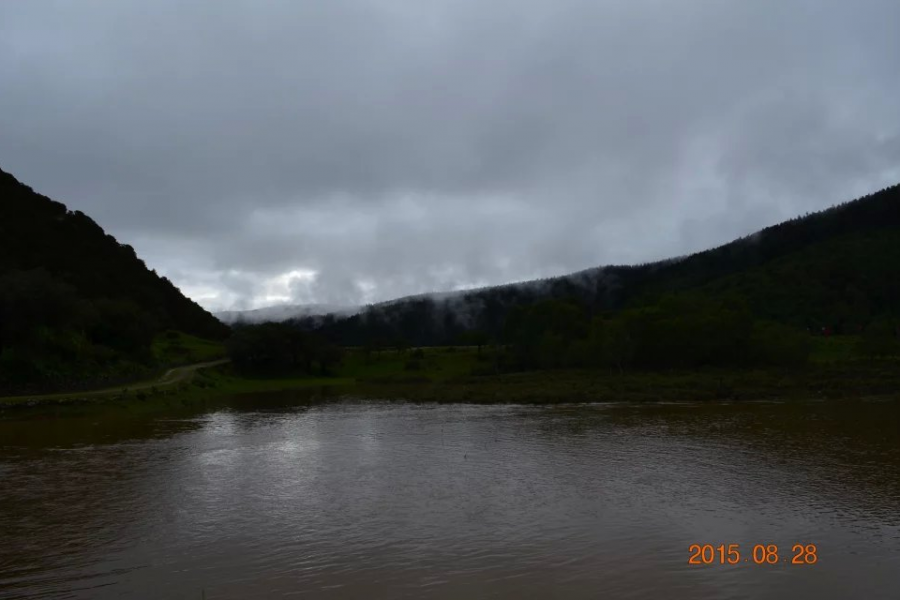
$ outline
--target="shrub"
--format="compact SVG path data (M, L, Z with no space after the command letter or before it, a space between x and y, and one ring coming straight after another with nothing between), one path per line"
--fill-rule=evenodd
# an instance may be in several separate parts
M895 324L889 318L882 318L872 322L866 327L858 344L857 349L858 353L870 358L875 358L889 356L896 354L900 351L900 344L897 339Z
M757 364L785 366L799 366L807 363L812 345L809 336L803 332L778 323L762 321L756 323L751 338L751 357Z

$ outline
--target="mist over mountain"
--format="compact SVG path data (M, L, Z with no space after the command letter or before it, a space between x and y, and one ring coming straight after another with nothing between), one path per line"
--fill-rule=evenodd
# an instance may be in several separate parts
M0 2L0 161L43 192L89 214L205 307L219 311L283 303L360 305L418 293L560 275L600 264L632 264L700 251L785 219L890 185L900 178L900 80L898 73L900 5L896 0L731 2L638 0L370 2L355 1L198 3L189 10L176 0L117 1L112 11L102 2L57 2L50 13L42 2Z
M477 331L498 339L511 309L548 299L570 299L593 315L653 304L668 294L691 291L710 297L739 296L757 316L811 331L826 326L839 332L859 329L875 316L895 313L900 305L900 186L894 186L862 198L780 223L716 248L683 257L642 265L598 267L559 277L451 293L423 294L378 304L348 318L296 319L301 326L319 331L337 343L355 345L401 338L415 345L450 344L466 332Z
M231 325L244 323L251 324L269 322L280 322L308 317L322 316L330 314L336 315L349 316L359 311L361 307L326 304L310 304L300 305L289 304L285 305L278 305L243 311L224 311L213 313L217 318L224 323Z
M152 339L166 330L178 330L205 338L222 339L230 333L227 325L287 320L333 343L348 346L394 343L421 345L453 344L465 339L503 340L517 310L551 300L572 303L587 319L665 304L672 295L691 293L694 301L733 305L736 300L759 319L813 332L825 327L838 333L858 332L879 316L895 317L900 303L900 185L819 212L798 217L704 252L642 265L597 267L558 277L469 290L410 296L363 307L323 304L289 305L220 313L219 320L182 294L170 281L147 268L131 247L120 243L85 215L36 192L0 170L0 383L43 382L121 372L128 365L149 364Z

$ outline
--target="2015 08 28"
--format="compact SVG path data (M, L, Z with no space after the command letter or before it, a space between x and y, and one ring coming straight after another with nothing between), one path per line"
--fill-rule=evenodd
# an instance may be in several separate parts
M794 543L791 547L790 553L781 553L777 544L755 544L749 552L744 552L739 544L722 544L715 546L711 544L693 544L689 546L689 555L688 565L699 565L726 564L732 565L743 564L772 565L777 564L812 565L818 562L817 548L815 544Z

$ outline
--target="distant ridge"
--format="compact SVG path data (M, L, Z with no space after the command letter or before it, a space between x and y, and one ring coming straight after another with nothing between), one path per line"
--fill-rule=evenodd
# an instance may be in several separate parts
M697 289L709 294L737 294L746 299L757 316L811 329L826 323L837 327L881 314L900 313L900 186L896 186L817 212L785 221L718 247L689 255L641 265L597 267L558 277L436 295L420 294L373 305L353 316L321 322L311 319L300 323L311 329L317 329L335 342L354 345L400 337L418 345L450 343L466 331L479 330L493 336L499 335L507 314L514 307L546 299L574 299L595 313L651 304L664 294Z

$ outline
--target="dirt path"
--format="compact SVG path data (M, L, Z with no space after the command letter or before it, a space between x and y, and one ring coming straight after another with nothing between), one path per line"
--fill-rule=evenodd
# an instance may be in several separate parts
M220 360L211 361L173 368L168 370L157 381L130 386L130 389L139 389L148 387L169 385L183 381L190 378L195 371L205 368L222 365L230 361L227 359L218 359Z
M132 391L172 385L189 380L197 370L221 365L227 363L231 359L220 359L214 361L210 361L177 367L170 369L157 379L132 383L103 389L40 395L29 395L9 397L0 397L0 404L12 404L28 400L41 400L60 399L73 397L84 398L122 393L123 390Z

